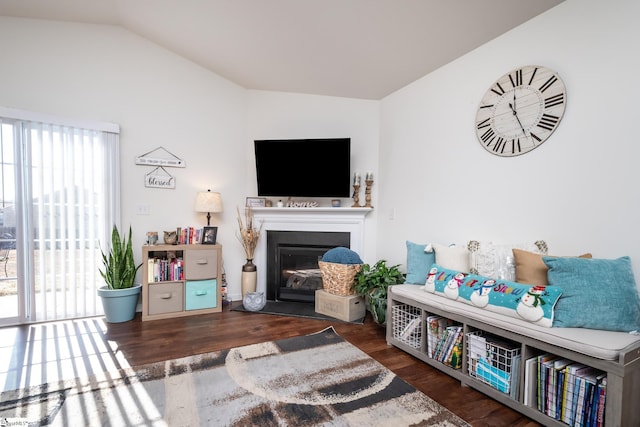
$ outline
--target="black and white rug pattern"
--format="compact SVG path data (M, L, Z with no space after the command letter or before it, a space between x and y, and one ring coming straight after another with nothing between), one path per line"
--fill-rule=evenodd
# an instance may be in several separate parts
M135 369L127 369L94 378L1 393L0 417L23 422L27 425L141 426L468 426L465 422L408 384L363 352L338 336L331 327L315 334L246 346L146 365Z

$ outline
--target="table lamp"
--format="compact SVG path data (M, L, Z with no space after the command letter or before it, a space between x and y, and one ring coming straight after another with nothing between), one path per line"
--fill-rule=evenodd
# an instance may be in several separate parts
M219 192L213 192L210 190L198 192L196 197L195 204L195 212L207 212L207 226L210 226L211 213L217 213L222 212L222 205L221 196Z

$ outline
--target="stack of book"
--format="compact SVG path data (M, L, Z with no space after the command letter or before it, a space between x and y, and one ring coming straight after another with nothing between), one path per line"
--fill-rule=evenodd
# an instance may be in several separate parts
M184 263L183 259L178 257L179 258L172 258L168 259L164 258L149 258L147 261L148 265L147 266L148 282L175 281L184 280Z
M177 232L178 244L198 244L202 243L202 237L203 229L199 229L192 227L178 227Z
M607 378L605 373L596 369L550 354L543 354L527 360L525 374L525 404L534 408L555 419L572 426L597 427L604 425L604 414L606 395Z
M429 316L427 319L427 348L428 356L452 367L456 369L460 369L462 364L462 343L463 333L462 326L453 324L452 320L437 316Z

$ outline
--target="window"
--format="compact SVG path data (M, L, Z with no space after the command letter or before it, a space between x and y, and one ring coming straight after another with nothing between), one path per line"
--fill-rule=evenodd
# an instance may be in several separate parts
M99 272L101 265L101 248L108 241L113 224L119 223L118 128L113 125L95 125L71 124L55 119L39 117L33 114L0 109L0 207L2 214L0 248L4 239L15 246L13 251L9 251L7 274L0 270L0 302L10 310L0 315L0 323L18 323L89 316L102 314L102 307L97 298L96 289L104 284Z

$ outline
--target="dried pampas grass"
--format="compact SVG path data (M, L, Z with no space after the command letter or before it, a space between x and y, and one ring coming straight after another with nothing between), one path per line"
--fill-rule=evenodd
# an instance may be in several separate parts
M254 254L262 227L262 223L259 228L255 228L253 222L253 212L251 207L246 207L244 214L244 224L239 208L237 208L239 231L239 235L238 237L245 251L246 257L249 261L254 258Z

